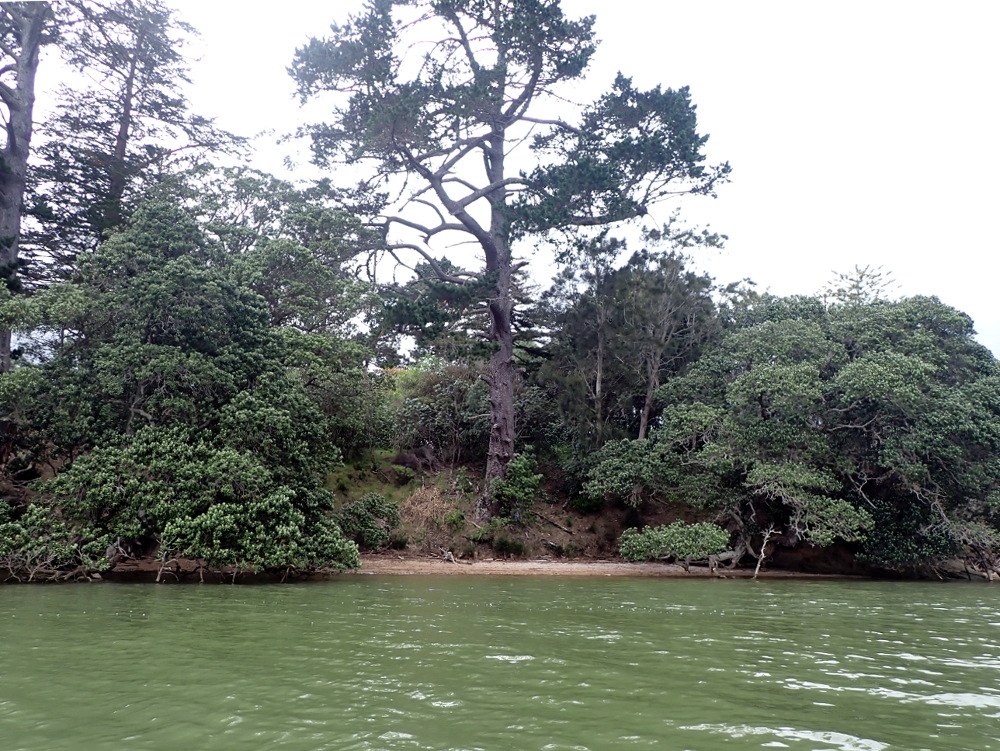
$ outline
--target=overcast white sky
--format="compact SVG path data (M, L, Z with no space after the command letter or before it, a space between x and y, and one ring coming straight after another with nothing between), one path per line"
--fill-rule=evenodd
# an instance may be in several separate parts
M726 251L698 259L721 283L748 277L776 294L816 293L836 272L870 264L893 273L902 295L933 294L974 317L982 342L1000 355L1000 241L997 234L1000 163L1000 107L998 100L1000 4L992 0L974 2L743 0L654 1L650 0L563 0L568 15L595 14L601 43L586 87L573 92L581 100L591 100L607 88L619 68L641 87L690 85L703 133L710 133L709 161L729 161L733 167L732 183L721 188L718 200L698 199L684 205L685 216L730 236ZM279 4L245 0L174 0L180 16L201 31L201 39L192 45L192 107L232 131L247 135L270 129L281 135L305 120L285 71L296 48L360 7L360 0L286 0ZM262 138L255 167L283 174L282 160L294 148ZM653 216L665 220L671 209L663 207Z

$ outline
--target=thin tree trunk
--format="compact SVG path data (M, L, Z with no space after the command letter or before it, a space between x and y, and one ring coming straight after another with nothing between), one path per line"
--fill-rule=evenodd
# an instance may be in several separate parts
M106 206L101 218L102 226L98 226L98 241L103 240L104 232L122 223L122 202L127 185L127 162L128 147L132 126L132 113L135 96L135 79L137 70L139 51L144 40L141 33L136 41L136 50L131 58L122 96L122 109L119 119L113 158L108 170L109 188Z
M640 417L640 422L638 434L638 439L642 440L646 438L652 409L655 399L655 393L659 385L659 369L662 353L658 352L654 357L652 354L647 362L647 382L643 408Z
M643 408L640 417L640 423L638 431L638 440L642 440L646 438L652 406L654 399L655 387L652 380L647 382L647 386Z
M604 412L603 407L603 388L605 337L605 314L603 305L599 305L598 308L597 357L594 395L595 399L596 423L596 447L600 449L603 445Z

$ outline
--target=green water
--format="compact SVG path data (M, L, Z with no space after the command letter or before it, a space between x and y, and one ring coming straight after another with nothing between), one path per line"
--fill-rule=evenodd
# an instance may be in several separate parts
M776 582L595 579L348 577L300 586L98 585L0 587L0 750L41 751L272 749L303 751L367 749L489 750L640 749L692 750L782 748L863 751L910 749L1000 751L1000 590L996 585L830 582Z

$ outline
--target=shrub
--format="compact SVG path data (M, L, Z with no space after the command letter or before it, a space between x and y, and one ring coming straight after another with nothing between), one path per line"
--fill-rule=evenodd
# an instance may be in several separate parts
M506 557L517 557L525 555L527 549L524 542L510 538L505 535L500 535L495 537L492 543L492 548L496 554Z
M514 456L508 464L505 478L494 482L492 489L492 494L500 514L509 516L514 514L518 509L528 506L537 498L543 478L543 474L536 474L537 463L530 446L522 452Z
M705 522L688 524L681 521L676 521L669 525L653 527L648 527L641 531L633 529L625 530L619 541L621 557L629 561L641 561L672 557L684 561L685 569L690 561L706 558L710 555L720 553L729 548L730 534L715 524Z
M595 494L584 495L580 494L572 497L569 505L575 510L584 514L596 514L604 507L604 500L602 496Z
M389 545L391 531L400 524L399 508L377 493L368 493L357 500L345 504L335 516L335 520L346 537L353 540L361 546L373 550L381 549Z
M485 525L474 530L470 536L471 540L476 543L485 542L491 543L509 524L509 520L504 518L495 516Z
M358 566L357 549L328 519L333 499L327 492L306 482L283 484L255 457L234 448L214 446L209 435L186 428L144 428L115 446L103 446L84 456L53 480L38 485L41 503L53 519L47 530L36 524L34 536L45 535L81 546L76 564L99 570L109 565L105 552L112 542L136 555L157 553L163 559L181 556L204 560L211 566L233 566L245 570ZM75 530L54 523L59 517L72 520ZM64 569L75 562L64 561L57 566ZM106 560L92 560L100 554Z
M453 509L446 513L444 519L445 524L455 533L465 525L465 516L461 509Z

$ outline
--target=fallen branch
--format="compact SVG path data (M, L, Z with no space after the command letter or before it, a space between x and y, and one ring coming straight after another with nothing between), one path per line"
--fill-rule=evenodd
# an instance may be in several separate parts
M541 514L536 512L536 516L542 520L568 534L573 535L573 531L565 527L551 519Z

